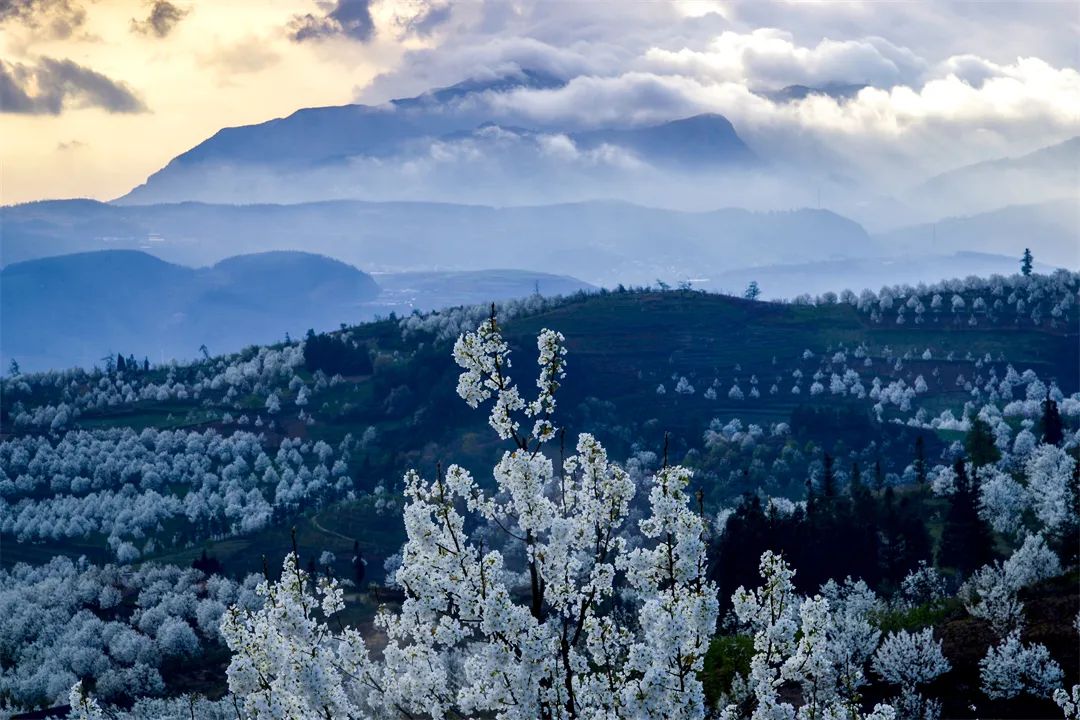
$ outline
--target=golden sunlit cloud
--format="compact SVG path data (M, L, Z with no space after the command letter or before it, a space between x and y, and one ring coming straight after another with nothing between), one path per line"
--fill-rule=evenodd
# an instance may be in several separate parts
M0 55L10 67L37 68L44 62L67 62L129 91L140 112L123 114L73 96L61 111L15 112L8 106L0 116L2 144L2 203L7 204L42 198L80 196L107 199L121 195L173 157L225 127L264 121L305 107L348 103L378 73L387 69L402 50L393 32L375 34L367 44L340 36L299 43L290 39L288 24L299 12L323 13L319 3L231 0L195 4L113 0L77 6L74 1L20 4L39 13L6 17L0 33ZM374 22L393 22L387 13L373 7ZM31 94L39 91L32 77L25 87Z

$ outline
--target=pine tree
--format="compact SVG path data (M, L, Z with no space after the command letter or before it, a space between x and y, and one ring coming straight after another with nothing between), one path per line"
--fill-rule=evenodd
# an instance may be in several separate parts
M119 372L125 372L127 368L126 360L122 354L123 353L118 353L116 364L116 370Z
M1029 248L1025 248L1022 258L1021 267L1022 274L1025 276L1030 276L1033 268L1033 256Z
M883 470L880 459L876 459L874 467L874 486L876 490L881 491L885 485L885 479Z
M1043 403L1043 414L1040 425L1042 437L1042 441L1047 444L1058 445L1064 440L1064 428L1063 423L1057 403L1048 394Z
M981 418L975 417L971 423L971 427L965 439L965 448L975 469L997 462L1002 456L996 445L994 437L989 424Z
M837 496L833 457L828 453L825 452L823 460L823 475L821 485L821 495L824 502L830 509L834 502Z
M954 468L956 475L956 491L952 497L952 503L946 515L938 553L938 564L956 569L965 576L993 559L993 536L988 524L979 516L977 508L978 494L977 481L968 480L964 459L957 459Z
M914 466L917 484L921 487L926 485L927 479L927 474L924 441L923 436L919 435L916 439L915 444L915 459Z
M858 463L853 463L849 488L849 492L852 508L852 514L857 521L871 524L876 513L876 503L869 489L862 481L861 470Z
M18 376L21 372L20 367L17 361L13 358L10 363L9 368L9 375L12 377Z
M761 292L757 281L751 281L744 292L744 298L751 300L757 300Z

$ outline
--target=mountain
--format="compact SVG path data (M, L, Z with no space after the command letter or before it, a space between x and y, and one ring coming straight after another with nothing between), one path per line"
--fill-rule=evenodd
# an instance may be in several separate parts
M975 248L988 253L996 253L1018 258L1025 247L1031 249L1037 259L1053 265L1074 269L1080 267L1080 211L1074 199L1059 199L1036 204L1012 206L964 217L950 217L935 223L928 223L902 228L878 235L876 239L894 255L904 256L939 253L944 249Z
M654 126L626 129L608 129L577 133L570 135L580 146L591 149L606 144L630 149L640 156L658 164L670 164L691 167L716 167L724 165L753 165L758 159L739 137L731 123L719 114L703 114Z
M507 199L494 192L507 186L503 180L488 185L458 182L461 173L475 181L502 174L515 180L560 175L560 183L614 189L625 180L628 164L725 169L749 167L757 159L722 115L703 115L654 125L583 130L555 122L539 127L524 127L514 113L493 100L498 96L520 90L550 90L565 84L559 78L531 70L506 76L470 81L377 106L353 105L301 109L288 116L253 125L225 129L178 156L116 202L131 204L189 201L249 203L311 201L331 198L436 200L501 202ZM401 194L411 184L420 195ZM604 145L604 153L580 156ZM467 198L451 194L475 189ZM575 194L561 199L581 199L586 196ZM384 195L391 188L397 195Z
M107 354L121 352L160 359L192 358L203 343L216 351L236 350L250 343L275 341L288 332L298 335L310 327L328 329L357 318L357 306L378 296L379 288L369 275L336 260L306 253L276 252L230 258L211 267L195 269L169 263L141 251L111 250L40 259L11 265L0 271L0 297L4 311L0 340L5 357L14 357L27 369L66 367L76 363L92 364Z
M905 199L937 217L962 215L985 212L1005 206L1033 204L1065 197L1075 204L1080 200L1080 135L1022 156L997 159L966 166L935 176L908 192Z
M381 274L377 280L351 266L323 256L297 252L270 252L232 257L208 267L192 268L169 263L141 251L105 250L14 263L0 271L0 298L4 312L0 342L5 358L15 358L27 370L89 365L106 355L121 352L151 357L154 361L192 358L203 343L217 352L231 352L250 344L276 342L287 332L297 338L309 328L323 330L391 314L500 301L534 294L563 295L596 288L571 277L512 270Z
M764 91L757 93L776 102L790 102L802 100L814 95L829 97L839 100L852 98L869 85L860 84L829 83L820 87L801 85L790 85L774 91Z
M4 228L0 249L5 264L50 255L114 248L139 249L169 261L187 265L212 264L232 255L297 248L333 257L371 272L476 270L494 267L570 275L594 284L651 283L658 277L672 282L749 265L816 261L881 253L881 249L860 225L828 211L807 209L757 213L735 208L704 212L681 212L613 202L592 202L526 207L492 207L429 203L379 203L340 201L285 205L234 206L193 203L123 206L85 201L50 201L0 208L0 221Z

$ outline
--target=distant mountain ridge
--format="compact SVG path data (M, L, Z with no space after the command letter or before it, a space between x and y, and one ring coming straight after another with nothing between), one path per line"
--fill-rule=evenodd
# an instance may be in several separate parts
M1060 143L1039 149L1024 155L990 160L958 168L931 178L908 192L907 199L942 216L952 216L992 211L1008 205L1031 205L1066 198L1075 203L1080 202L1080 135Z
M658 277L673 281L725 268L782 262L799 262L874 253L880 250L860 225L826 210L803 210L757 213L736 208L694 213L651 208L617 202L590 202L528 207L497 207L426 203L376 203L357 201L333 201L288 205L215 205L196 203L124 206L86 201L52 201L0 208L4 232L0 244L0 259L8 263L45 256L110 248L142 249L169 261L190 265L213 264L231 255L298 248L330 256L372 272L471 270L497 267L574 276L593 284L651 283Z
M158 360L194 358L203 343L215 352L231 352L250 344L274 343L290 333L296 338L309 328L324 331L396 312L403 315L415 309L430 310L458 304L475 304L527 296L538 291L547 295L568 294L592 287L574 278L521 271L488 270L463 273L381 274L382 285L365 272L331 258L302 252L267 252L228 258L208 267L193 268L169 263L144 252L129 250L103 250L14 263L0 271L0 305L3 309L0 342L4 362L14 357L25 370L94 365L105 355L120 352Z
M971 215L945 218L935 223L925 223L893 230L876 236L882 245L897 255L936 254L943 248L976 248L980 251L1018 257L1025 247L1031 248L1037 259L1073 270L1080 269L1080 206L1072 199L1057 199L1038 203L1009 206Z
M67 366L75 362L94 363L106 352L138 353L160 359L193 357L202 343L217 350L234 349L256 342L271 342L288 331L298 333L312 327L326 330L355 317L357 305L377 298L379 287L369 275L339 261L309 253L273 252L231 258L207 268L191 268L169 263L139 251L109 250L40 259L11 265L0 271L0 294L4 311L0 340L5 357L16 357L26 368Z
M383 160L390 158L428 160L433 147L472 136L483 127L515 125L510 118L493 115L481 101L492 94L524 89L554 89L566 83L553 75L526 70L506 76L465 82L376 106L360 104L301 109L285 117L251 125L226 128L178 156L115 202L126 204L186 201L273 202L297 200L282 195L281 184L308 182L328 190L322 196L369 198L366 194L381 189L365 168L350 167L358 161ZM693 167L746 167L757 160L726 118L711 113L652 125L603 128L585 131L557 125L518 128L525 134L567 137L587 150L606 143L647 162L663 166L687 164ZM494 155L509 152L510 164L521 164L520 149L493 145L487 149ZM545 162L545 152L542 146L528 162ZM271 184L267 176L281 174L283 183ZM319 171L332 168L330 176Z

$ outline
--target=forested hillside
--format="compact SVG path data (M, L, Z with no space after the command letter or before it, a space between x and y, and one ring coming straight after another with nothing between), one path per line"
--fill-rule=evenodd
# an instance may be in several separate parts
M666 287L619 289L397 317L186 364L153 364L133 345L100 368L21 375L14 366L3 384L0 494L1 606L51 621L4 621L0 694L10 706L27 708L63 702L76 680L102 704L202 692L207 714L227 689L221 669L242 661L240 615L223 638L217 628L229 605L268 613L254 584L295 548L298 572L342 581L341 616L375 650L398 641L375 608L419 601L426 592L401 580L419 555L408 509L427 496L405 472L440 478L451 464L473 475L478 492L515 491L490 471L518 431L549 449L532 458L565 458L597 441L615 462L602 473L625 473L628 520L611 531L632 539L639 518L649 517L650 483L676 481L704 542L699 576L700 610L719 624L699 626L709 653L685 657L715 710L766 703L761 672L782 672L795 689L825 680L760 662L758 638L784 631L751 607L821 591L850 623L814 652L841 652L844 633L861 632L848 689L828 703L942 703L949 717L985 712L1023 717L1050 711L1049 693L1077 673L1075 552L1078 395L1077 274L1001 276L773 303ZM521 405L507 395L490 421L466 406L501 390L468 391L470 355L458 336L490 326L493 310L505 344L475 351L516 358L509 372L528 395L530 357L541 337L541 358L563 357L540 380L559 404ZM512 577L522 566L497 527L524 521L510 505L476 525L485 547L502 548ZM936 652L938 672L909 680L903 658ZM734 590L759 584L758 557L768 550L781 554L761 560L769 589L748 600ZM515 413L540 411L552 425L506 424ZM802 606L803 639L782 652L804 653L811 607ZM1020 668L1033 652L1042 673L1024 681ZM135 715L149 717L163 700L143 700ZM358 708L390 701L349 695ZM232 693L245 694L236 669L229 676ZM511 597L529 591L507 576ZM979 663L995 647L990 671ZM963 698L983 697L976 711Z

